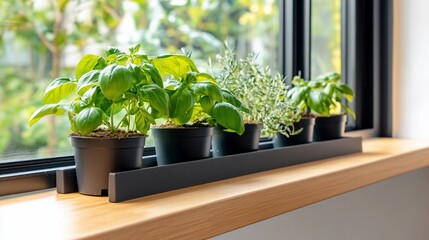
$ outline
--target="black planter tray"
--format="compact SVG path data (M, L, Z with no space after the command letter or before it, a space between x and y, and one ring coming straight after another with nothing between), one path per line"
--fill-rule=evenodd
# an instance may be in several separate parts
M119 202L150 195L211 182L279 168L349 154L362 152L362 138L358 137L352 138L345 138L286 147L269 149L246 153L205 159L169 165L145 168L130 171L114 173L110 173L108 192L110 202ZM72 172L75 170L71 168L57 171L57 189L59 193L66 193L76 191L75 182L76 180L74 174L64 174L67 172Z

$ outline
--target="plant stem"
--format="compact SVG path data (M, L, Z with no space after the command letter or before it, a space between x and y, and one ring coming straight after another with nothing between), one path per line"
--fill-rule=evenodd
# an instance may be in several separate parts
M115 130L114 121L114 116L113 118L114 114L114 103L112 103L111 110L110 118L111 130L112 134Z
M128 119L127 130L127 132L130 132L131 119L130 110L131 112L130 106L128 106L127 113L128 117L127 115Z

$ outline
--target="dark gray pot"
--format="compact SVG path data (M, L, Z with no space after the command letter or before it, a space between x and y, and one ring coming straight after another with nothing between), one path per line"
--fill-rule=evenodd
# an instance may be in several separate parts
M213 131L213 127L188 127L184 128L152 128L152 132L154 139L158 166L163 165L195 160L202 159L210 157L210 148Z
M145 136L120 139L108 139L89 137L83 137L71 136L72 145L74 148L75 154L76 172L79 192L86 195L103 196L107 196L108 183L109 173L114 172L118 172L142 168L142 159L145 141Z
M314 129L314 141L320 141L336 139L341 138L343 137L345 130L347 115L343 114L339 115L338 115L327 117L316 117L316 123Z
M288 137L284 136L283 134L277 133L275 138L273 140L273 145L275 148L280 147L309 143L313 142L313 137L315 122L315 118L303 118L298 122L294 123L294 126L296 130L303 129L300 133L296 135L292 135Z
M225 128L219 126L215 127L212 143L212 148L213 156L223 156L227 155L236 154L258 150L259 146L259 142L261 130L261 124L245 124L245 131L241 136L236 133L230 132L224 132Z

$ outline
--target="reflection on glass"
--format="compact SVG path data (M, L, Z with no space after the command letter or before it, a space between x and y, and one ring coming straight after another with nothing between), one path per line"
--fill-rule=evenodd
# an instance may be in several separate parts
M311 77L313 78L323 73L335 71L341 74L341 0L312 0L311 27Z
M236 47L241 56L251 51L258 52L260 61L270 65L274 71L278 69L279 59L278 53L279 17L278 0L178 0L172 1L162 0L156 1L142 0L106 1L94 0L82 1L78 0L62 1L38 0L31 1L23 0L0 0L0 161L21 160L72 154L68 136L70 132L66 118L45 119L31 128L28 127L27 120L32 112L41 105L43 90L52 79L59 76L74 76L73 69L78 60L84 55L90 53L101 54L106 46L112 45L124 48L139 41L144 51L150 55L170 53L180 53L182 48L191 53L202 71L207 69L207 61L209 57L213 58L221 50L223 42L227 37ZM153 146L153 140L149 137L145 146Z

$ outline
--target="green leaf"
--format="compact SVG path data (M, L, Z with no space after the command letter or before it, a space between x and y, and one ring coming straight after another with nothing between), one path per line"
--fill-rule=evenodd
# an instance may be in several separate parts
M162 118L163 117L159 112L154 109L151 109L151 113L150 111L151 116L155 119Z
M306 81L302 78L300 76L296 76L293 78L291 83L295 86L303 86L308 84L308 81Z
M288 93L288 95L290 91L290 99L293 105L297 106L306 100L305 99L305 98L308 93L308 92L310 89L309 88L305 86L306 87L296 87L291 89Z
M356 118L356 116L354 112L349 106L342 104L341 103L341 107L346 110L347 113L350 114L350 115L354 121Z
M69 105L71 109L71 112L75 113L79 113L80 111L86 107L85 103L78 99L71 101ZM65 108L62 108L67 111L65 106Z
M124 53L122 54L118 54L116 59L116 63L123 66L126 65L126 64L128 60L128 56Z
M217 102L222 102L223 98L222 97L222 93L220 88L216 85L210 82L197 82L192 85L192 90L198 95L203 96L207 96L211 98L213 100Z
M149 61L149 59L147 55L143 54L134 54L134 58L133 63L137 65L141 65L144 61L145 62Z
M150 102L150 106L163 116L168 116L169 112L170 105L169 100L169 95L161 88L158 85L153 84L147 85L142 86L139 90L139 92L144 101Z
M354 101L353 100L354 94L354 92L350 87L345 84L341 84L337 86L338 91L340 91L346 99L350 102Z
M98 83L99 77L101 71L99 70L93 70L89 72L81 76L81 77L78 81L77 87L77 91L78 95L82 96L85 92Z
M107 63L109 65L117 62L118 55L116 54L110 54L112 55L108 55L105 59L105 60Z
M210 75L206 73L197 73L195 76L195 77L198 83L199 82L210 82L216 85L218 85L218 83L215 79L215 78Z
M325 86L323 91L329 96L333 96L334 92L336 88L335 84L331 83L329 83Z
M210 114L210 113L212 109L215 104L216 103L207 96L204 96L200 98L200 104L203 109L206 113Z
M107 67L101 71L99 78L99 84L102 92L105 97L109 99L114 101L121 97L121 95L130 89L132 85L134 78L133 73L126 67L114 64Z
M197 73L195 72L189 72L185 74L181 81L186 85L192 85L192 84L197 82L197 78L195 77Z
M123 102L127 100L128 100L128 101L137 99L137 95L131 92L128 92L124 93L120 101L118 101L118 103Z
M217 123L222 126L235 132L240 135L243 134L244 130L244 123L242 117L237 108L233 106L234 105L228 103L222 102L223 103L219 103L215 104L212 110L210 115L214 118Z
M150 77L153 83L157 84L159 87L163 88L163 81L161 76L158 70L151 64L146 63L144 64L143 64L142 68Z
M113 47L108 47L106 51L106 56L115 55L123 54L125 53L120 50L120 49Z
M99 92L99 87L93 87L86 91L85 93L82 97L82 102L86 103L85 104L85 106L88 106L93 103L96 99L97 95Z
M93 69L94 70L100 70L104 69L107 65L105 58L101 57L99 57L97 61L97 63Z
M167 79L167 80L165 84L165 89L168 90L175 90L179 88L181 86L181 82L180 82L176 80L171 79Z
M312 80L308 82L308 87L312 88L313 89L322 88L324 87L326 83L318 80Z
M76 126L78 130L81 134L85 135L91 132L101 125L102 123L102 119L103 113L101 109L96 107L92 107L82 110L76 117Z
M76 68L76 72L75 73L76 79L80 79L82 75L94 69L99 62L99 56L91 54L87 54L89 55L86 55L81 59Z
M170 112L170 117L172 118L176 118L182 114L184 114L187 112L194 106L195 102L195 97L191 92L190 90L185 87L187 86L181 85L172 95L170 98L171 105Z
M133 54L134 54L138 52L141 46L141 45L142 44L138 43L136 44L135 44L130 47L129 48L129 52Z
M143 71L142 68L134 64L132 64L127 66L129 70L133 73L135 82L137 83L144 82L142 83L147 84L147 80L146 76Z
M230 90L223 88L221 89L223 100L223 101L227 102L238 108L240 110L246 113L250 114L250 109L247 108Z
M45 91L43 100L45 104L49 104L58 103L76 90L76 83L72 82L70 78L57 78L50 84L48 86Z
M321 91L311 91L309 94L309 99L308 106L314 111L324 116L329 116L329 107L330 99L328 95L325 92Z
M141 108L140 108L138 112L136 113L135 117L136 129L141 132L139 133L146 134L150 128L150 124L156 124L156 123L152 116L145 110Z
M185 75L186 73L191 72L198 72L198 70L193 61L188 57L181 55L162 55L164 56L159 56L153 59L152 60L153 65L158 69L161 75L161 76L165 76L172 75L177 79L178 79Z
M173 119L176 125L182 125L188 123L191 119L193 115L193 108L192 108L187 111L179 115L174 118Z
M336 72L333 72L325 74L325 76L330 82L337 83L341 80L341 75L338 73Z
M47 104L38 109L33 113L28 122L30 127L32 126L42 118L46 116L47 115L55 114L57 115L61 115L65 112L63 109L59 108L60 104Z

